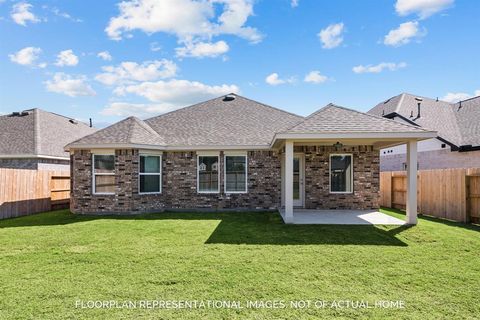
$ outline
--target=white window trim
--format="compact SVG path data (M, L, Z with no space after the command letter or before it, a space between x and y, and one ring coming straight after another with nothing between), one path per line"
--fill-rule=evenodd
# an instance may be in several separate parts
M232 153L224 154L224 164L223 168L224 174L224 193L227 194L244 194L248 193L248 157L246 153L237 153L239 154ZM233 157L237 157L241 156L245 158L245 190L243 191L227 191L226 186L227 188L226 177L226 157L228 157L229 156Z
M220 192L220 173L221 169L220 164L220 157L218 152L214 153L201 153L197 154L197 193L206 194L219 194ZM199 186L200 185L199 176L200 171L199 170L199 157L217 157L218 168L217 172L218 176L217 181L217 191L200 191Z
M139 165L138 186L139 195L146 195L161 194L162 192L162 154L154 153L143 153L139 154L139 158L142 156L152 156L159 157L159 173L141 173L140 170L140 162ZM140 176L142 176L142 175L146 176L147 175L158 175L159 177L159 192L140 192Z
M97 175L110 176L115 176L115 172L111 173L96 173L95 170L95 156L98 155L102 155L113 156L114 158L114 164L115 162L115 154L109 153L103 153L95 154L97 153L93 154L92 155L92 193L95 195L114 195L115 193L116 192L109 193L111 192L96 192L95 181L96 183L95 178ZM115 163L114 165L114 172L115 170Z
M353 190L354 184L353 178L354 176L354 162L353 164L354 158L352 153L336 153L334 154L330 154L329 157L329 193L332 194L353 194L354 192L354 188ZM350 156L351 158L351 191L332 191L331 188L331 170L332 156Z

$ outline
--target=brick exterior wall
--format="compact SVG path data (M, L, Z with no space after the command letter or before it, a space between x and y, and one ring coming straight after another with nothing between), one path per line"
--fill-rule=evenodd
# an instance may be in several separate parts
M439 169L456 168L469 168L480 167L480 151L459 152L455 151L453 152L444 148L444 150L423 151L418 153L418 166L419 170ZM394 154L392 155L383 155L380 157L381 171L400 171L405 170L403 164L406 163L406 154Z
M115 174L116 190L114 195L92 195L92 155L90 151L78 150L71 156L71 211L75 213L125 213L161 211L165 209L189 209L212 210L235 209L241 210L262 209L278 209L281 205L281 154L274 151L251 151L247 152L248 166L248 194L225 194L224 189L224 161L223 152L220 153L220 193L214 194L197 193L197 154L193 152L164 152L162 158L162 194L144 195L139 194L138 174L139 170L139 150L115 150ZM295 152L305 152L305 208L312 209L378 209L379 197L379 152L368 146L349 147L336 150L331 147L319 146L321 147L296 147ZM329 194L329 157L330 153L352 153L354 168L354 192L350 194Z
M23 159L16 158L18 159L0 159L0 168L26 169L33 170L48 170L69 171L69 164L70 164L68 160L52 159L21 158Z
M214 194L197 193L197 156L195 152L164 152L162 158L162 193L153 195L142 195L138 193L139 150L116 150L115 165L115 180L117 187L114 195L92 195L92 166L91 153L87 151L76 151L71 157L71 169L72 175L71 184L71 211L75 213L119 213L160 211L164 209L203 209L210 210L233 209L275 209L280 206L281 188L280 161L279 155L272 151L249 151L247 155L248 163L248 194L225 194L223 180L223 151L220 155L220 193Z
M329 146L309 147L296 147L294 152L303 152L305 155L305 208L310 209L379 209L379 151L370 146L359 146L345 147L338 150ZM329 159L331 153L349 153L353 155L353 194L330 194L329 169Z

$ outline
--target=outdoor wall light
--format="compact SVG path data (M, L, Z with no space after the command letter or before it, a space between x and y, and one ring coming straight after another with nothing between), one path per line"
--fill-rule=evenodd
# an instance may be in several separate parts
M337 141L334 145L333 143L333 147L337 149L344 147L343 146L343 144Z

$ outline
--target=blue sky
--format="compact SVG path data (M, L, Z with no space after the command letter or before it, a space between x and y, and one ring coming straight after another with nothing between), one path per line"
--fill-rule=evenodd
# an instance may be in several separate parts
M145 118L233 91L253 99L302 115L307 115L330 102L363 111L394 95L405 92L452 101L480 94L480 59L479 18L480 2L447 0L338 1L290 0L204 0L149 0L127 1L120 7L118 1L18 1L0 0L0 114L36 107L84 120L92 117L96 125L103 126L133 114Z

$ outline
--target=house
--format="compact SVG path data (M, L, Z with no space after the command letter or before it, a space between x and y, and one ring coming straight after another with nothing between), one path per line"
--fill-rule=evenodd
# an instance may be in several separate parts
M31 109L20 112L14 112L8 115L0 116L0 168L12 168L42 170L69 170L69 153L64 150L64 145L96 131L96 130L83 123L73 119L39 109Z
M437 137L419 142L418 147L418 169L427 169L460 168L480 167L480 96L454 103L450 103L436 99L422 97L406 93L402 93L376 105L368 113L380 116L400 122L439 132ZM391 171L406 170L406 145L381 149L381 171Z
M228 210L280 209L286 223L293 222L294 208L317 209L350 209L354 210L379 208L379 149L407 142L409 161L416 162L416 141L436 137L436 133L411 125L329 104L306 118L233 94L224 96L145 120L131 117L73 142L65 148L70 151L72 172L71 211L78 214L105 213L128 213L158 211L167 209ZM416 223L416 178L416 166L409 170L408 223Z

